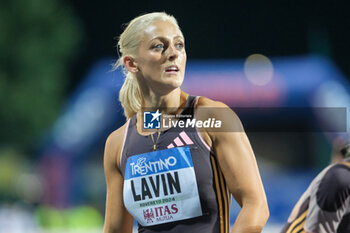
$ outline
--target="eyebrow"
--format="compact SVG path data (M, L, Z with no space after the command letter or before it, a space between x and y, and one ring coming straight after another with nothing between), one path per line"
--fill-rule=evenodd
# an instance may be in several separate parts
M150 40L151 43L153 40L160 39L166 39L168 38L161 36L157 36L159 37L156 37ZM184 40L184 37L179 35L177 36L175 36L174 39L178 39L179 38L183 40Z

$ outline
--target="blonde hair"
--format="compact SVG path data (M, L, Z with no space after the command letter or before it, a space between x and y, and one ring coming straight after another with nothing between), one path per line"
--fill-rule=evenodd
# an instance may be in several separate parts
M145 14L135 18L128 23L126 28L120 36L118 41L117 46L120 52L119 58L113 66L113 70L115 70L122 66L125 78L124 83L121 88L119 94L119 100L124 110L124 114L128 119L132 117L141 107L142 99L142 94L139 87L135 76L131 73L126 70L123 63L123 58L126 56L136 56L138 48L143 36L143 29L153 22L158 21L167 21L173 24L179 28L177 21L174 17L163 12L155 12L151 13Z

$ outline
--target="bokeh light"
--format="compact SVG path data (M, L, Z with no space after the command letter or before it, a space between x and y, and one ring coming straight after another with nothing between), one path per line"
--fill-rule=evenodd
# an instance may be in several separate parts
M273 65L269 58L261 54L253 54L249 56L248 56L244 64L244 71L245 75L250 82L255 85L262 86L266 85L267 84L271 81L273 77L274 71Z

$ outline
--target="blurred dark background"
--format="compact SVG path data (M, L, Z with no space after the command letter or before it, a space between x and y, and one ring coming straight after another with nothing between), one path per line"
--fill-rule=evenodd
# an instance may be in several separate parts
M121 33L123 28L122 24L129 22L133 18L141 14L156 11L164 11L175 16L186 38L186 48L189 59L219 59L244 58L253 53L261 53L267 56L282 56L299 55L311 53L318 53L332 57L344 73L349 77L350 71L349 59L350 47L346 45L350 39L350 33L348 29L350 25L350 16L348 18L349 4L337 2L323 1L314 2L310 1L236 1L232 2L210 1L179 1L175 2L161 1L105 1L99 4L95 2L88 2L81 0L69 1L81 23L84 33L82 42L79 46L79 55L75 60L71 69L72 79L70 89L74 88L86 71L97 58L105 56L117 56L115 48L116 38Z
M42 232L76 230L84 229L84 232L101 232L103 222L105 195L105 184L102 164L104 141L109 133L125 122L117 98L118 87L123 80L119 74L109 72L112 62L117 59L116 42L126 23L138 15L156 11L164 11L176 17L185 37L188 60L192 67L201 62L215 68L215 64L235 64L236 70L242 70L246 58L253 54L263 54L266 59L270 58L276 69L276 74L289 80L286 85L293 83L293 78L300 84L293 86L293 98L286 106L312 102L304 99L316 83L310 82L320 76L302 72L317 62L325 67L333 67L326 76L330 81L322 90L333 84L332 93L344 92L339 107L349 107L350 47L350 20L348 3L323 1L314 2L296 1L236 1L232 2L210 1L119 1L103 0L99 1L65 0L1 0L0 5L0 210L0 232ZM270 204L271 216L265 232L277 232L297 199L318 171L328 164L333 143L327 136L319 132L250 132L248 134L256 154ZM302 57L289 67L285 69L284 65L291 59ZM290 184L294 191L282 188L286 183ZM302 86L306 82L309 88L299 89L294 86ZM239 208L234 206L232 222ZM302 60L308 56L314 56L316 60ZM265 91L270 92L267 85Z

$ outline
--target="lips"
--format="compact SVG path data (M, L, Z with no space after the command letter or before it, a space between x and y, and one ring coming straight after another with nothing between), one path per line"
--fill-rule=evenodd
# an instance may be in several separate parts
M174 65L172 65L167 67L166 66L165 72L178 72L179 70L178 66Z

